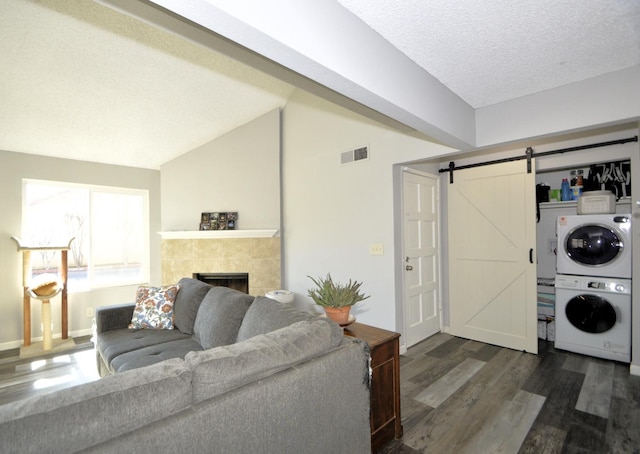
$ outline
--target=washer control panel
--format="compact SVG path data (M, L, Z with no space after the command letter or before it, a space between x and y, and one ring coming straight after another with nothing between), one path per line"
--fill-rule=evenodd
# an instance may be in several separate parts
M555 281L556 288L560 288L580 290L590 290L596 292L601 292L625 294L630 294L631 290L631 281L626 279L615 280L611 280L607 278L601 278L590 276L579 276L557 275Z

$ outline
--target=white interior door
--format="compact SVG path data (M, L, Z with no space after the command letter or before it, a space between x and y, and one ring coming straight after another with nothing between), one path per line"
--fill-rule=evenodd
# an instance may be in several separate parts
M526 172L526 164L523 160L462 170L454 172L454 183L448 185L450 332L454 335L537 354L537 314L535 249L535 174Z
M404 279L405 342L408 347L440 331L439 270L438 247L439 243L438 226L438 177L405 168L402 175L403 187L403 221Z

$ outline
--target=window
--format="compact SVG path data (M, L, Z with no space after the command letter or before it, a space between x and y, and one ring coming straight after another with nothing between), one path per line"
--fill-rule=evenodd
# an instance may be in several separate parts
M23 180L23 216L22 239L24 243L35 246L65 246L73 238L68 255L68 286L70 291L81 291L93 288L149 282L148 191L140 190L36 180ZM32 251L31 264L34 274L49 272L57 274L60 263L60 251Z

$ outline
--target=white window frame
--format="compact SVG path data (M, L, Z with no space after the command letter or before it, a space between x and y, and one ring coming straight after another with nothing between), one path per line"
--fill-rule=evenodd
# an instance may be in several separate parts
M148 283L150 279L150 249L149 226L149 191L145 189L129 188L58 181L37 179L22 179L22 225L26 227L27 211L26 189L29 184L37 184L80 189L89 191L89 232L88 236L89 246L89 256L87 260L87 278L84 284L77 286L69 286L69 293L78 293L103 288L115 287ZM95 239L92 225L94 218L93 214L94 204L93 193L108 193L141 196L143 205L142 216L142 230L143 252L142 275L140 279L124 279L106 283L100 283L95 279L92 255L94 250L93 243ZM22 239L28 241L28 237Z

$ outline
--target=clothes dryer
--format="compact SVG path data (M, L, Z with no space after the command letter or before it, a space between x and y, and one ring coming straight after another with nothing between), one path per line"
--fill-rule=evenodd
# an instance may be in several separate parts
M632 253L631 248L631 215L609 214L590 215L559 216L557 220L557 248L556 269L558 274L623 278L631 278Z
M556 348L592 356L629 363L631 347L631 280L581 276L569 276L557 275L555 280L556 298L555 325L556 323L555 344Z

